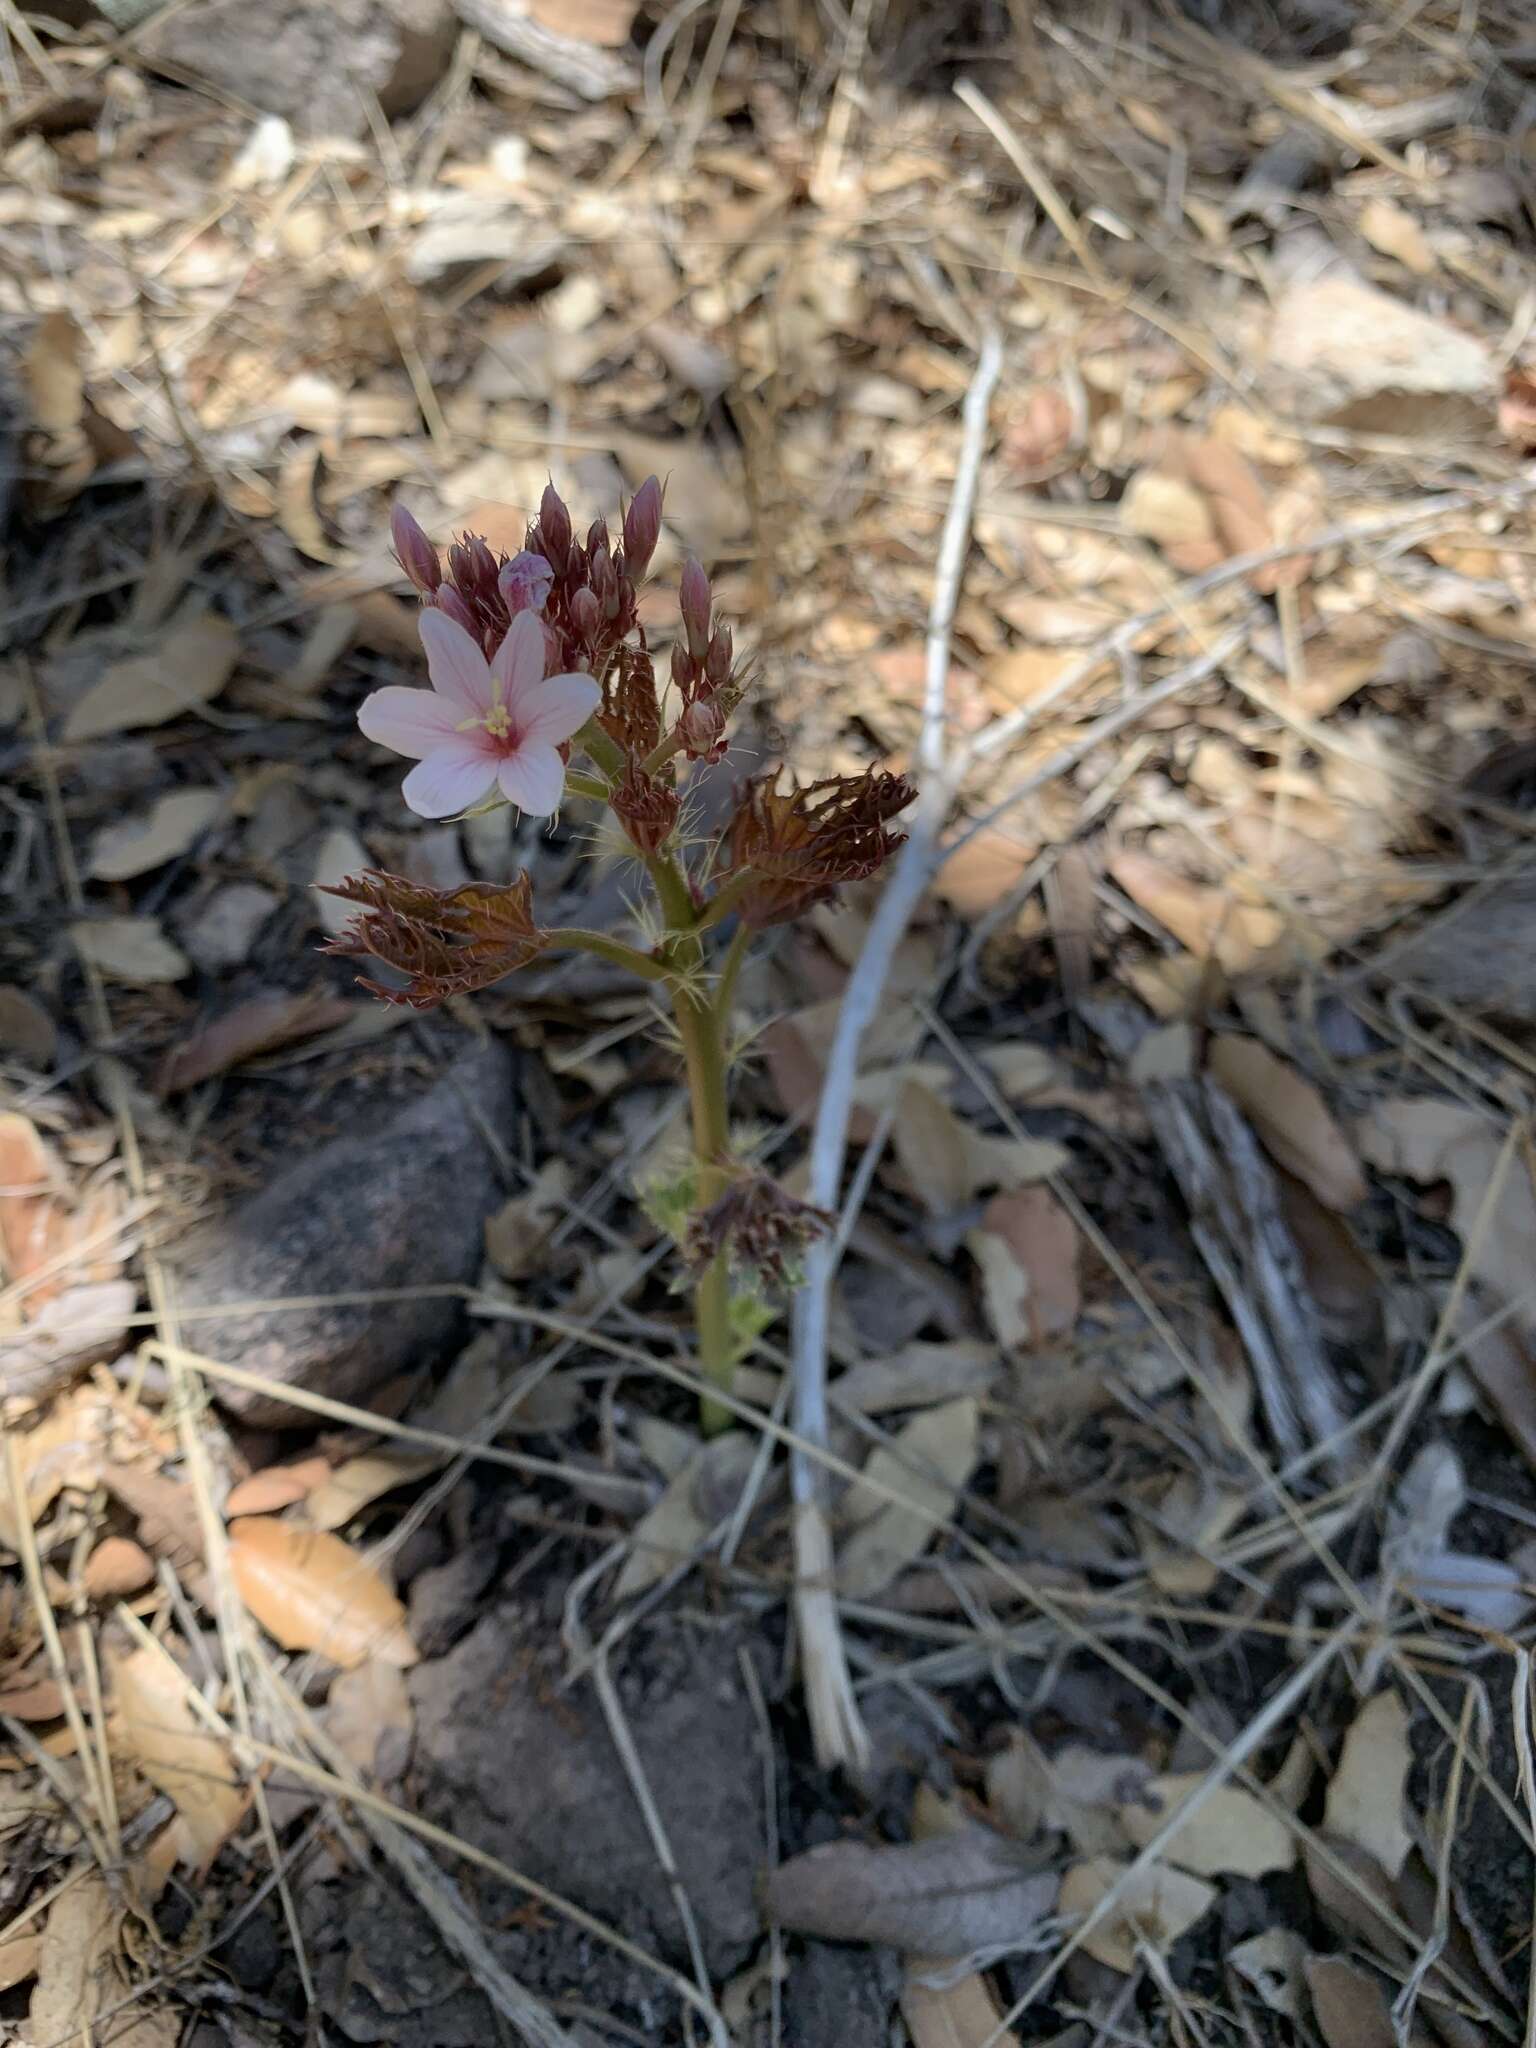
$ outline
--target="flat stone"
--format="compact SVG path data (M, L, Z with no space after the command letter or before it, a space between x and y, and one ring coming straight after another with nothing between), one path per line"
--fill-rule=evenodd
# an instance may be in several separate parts
M180 929L180 941L195 964L206 972L216 973L243 963L248 957L259 929L279 906L279 897L272 891L255 883L233 882L217 889Z
M490 1611L446 1657L420 1665L408 1681L417 1715L414 1760L421 1812L615 1926L645 1949L687 1969L688 1953L678 1910L591 1685L561 1689L563 1660L549 1649L551 1630L542 1612L509 1604ZM741 1963L762 1931L754 1890L765 1851L757 1727L739 1670L736 1639L666 1614L632 1632L615 1662L615 1674L629 1726L692 1907L710 1974L719 1982ZM531 1986L567 1967L558 1945L543 1954L534 1943L514 1967Z
M463 1316L462 1303L449 1294L410 1302L357 1303L322 1300L320 1306L236 1311L234 1303L471 1283L481 1268L484 1220L504 1197L485 1132L509 1129L513 1100L510 1060L502 1047L485 1044L462 1055L435 1086L403 1108L381 1111L361 1135L344 1137L299 1160L183 1248L174 1260L182 1306L230 1311L189 1325L190 1340L205 1354L275 1381L356 1403L405 1366L425 1362L450 1342ZM255 1424L282 1427L312 1419L280 1398L213 1383L214 1397Z
M1289 286L1278 302L1269 328L1266 383L1273 397L1296 417L1345 429L1420 438L1483 432L1494 422L1499 383L1494 366L1483 341L1448 322L1421 312L1387 293L1349 277L1329 276Z
M301 136L356 136L367 128L367 94L376 95L386 115L406 112L421 102L443 74L458 26L447 0L270 0L254 8L247 0L196 0L140 34L136 54L152 64L162 61L226 91L265 113L282 115Z

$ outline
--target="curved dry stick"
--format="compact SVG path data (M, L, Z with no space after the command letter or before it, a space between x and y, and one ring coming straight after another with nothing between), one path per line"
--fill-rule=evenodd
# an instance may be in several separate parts
M861 1041L878 1008L894 955L927 882L954 786L946 768L945 726L951 633L969 535L991 399L1002 365L999 335L987 331L964 403L962 447L941 541L927 635L923 724L918 754L922 783L909 837L897 858L847 985L829 1055L812 1139L807 1199L820 1208L835 1206L841 1181ZM794 1433L808 1448L794 1450L791 1460L796 1570L795 1613L807 1706L817 1759L825 1767L864 1763L870 1748L854 1696L839 1625L833 1578L833 1551L820 1462L808 1447L824 1450L828 1442L827 1349L830 1290L839 1255L837 1238L828 1235L811 1246L794 1306L792 1364Z

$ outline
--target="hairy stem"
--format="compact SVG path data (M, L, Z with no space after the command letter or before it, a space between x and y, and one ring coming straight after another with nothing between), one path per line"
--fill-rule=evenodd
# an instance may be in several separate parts
M698 1167L698 1206L707 1208L721 1192L729 1143L725 1061L721 1012L714 1000L700 997L692 986L680 981L674 988L674 1014L684 1050L690 1097L694 1148ZM712 1383L729 1392L733 1371L728 1258L722 1250L706 1266L695 1284L696 1338L701 1372ZM729 1411L707 1400L702 1404L701 1419L707 1433L715 1433L730 1421Z
M545 935L547 947L553 950L564 949L588 952L646 981L671 981L674 972L669 965L603 933L583 928L552 928Z

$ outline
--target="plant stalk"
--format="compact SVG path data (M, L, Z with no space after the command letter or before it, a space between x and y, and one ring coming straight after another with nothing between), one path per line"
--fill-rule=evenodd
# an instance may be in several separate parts
M701 998L695 989L680 981L674 988L675 1017L684 1052L689 1087L694 1151L698 1165L698 1208L707 1208L722 1192L729 1138L722 1017L715 1000ZM730 1312L729 1259L723 1250L710 1260L695 1284L695 1324L700 1370L711 1383L729 1392L734 1367ZM730 1423L730 1411L706 1399L701 1406L701 1422L706 1434L716 1433Z

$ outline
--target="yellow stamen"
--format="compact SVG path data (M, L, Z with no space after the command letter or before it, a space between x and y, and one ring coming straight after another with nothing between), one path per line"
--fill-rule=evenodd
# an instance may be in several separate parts
M486 732L494 739L501 740L507 738L511 730L509 714L504 706L496 703L485 717L484 723Z

